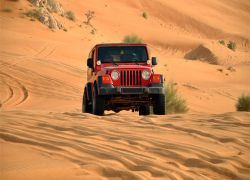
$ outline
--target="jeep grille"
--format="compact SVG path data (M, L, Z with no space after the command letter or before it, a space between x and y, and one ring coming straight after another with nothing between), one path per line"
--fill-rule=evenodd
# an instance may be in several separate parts
M120 71L120 74L121 86L141 86L141 70L124 70Z

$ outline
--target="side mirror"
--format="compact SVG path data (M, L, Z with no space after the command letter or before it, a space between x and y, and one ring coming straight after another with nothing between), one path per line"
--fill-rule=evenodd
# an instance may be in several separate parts
M153 66L157 65L157 58L156 57L152 57L152 64Z
M93 59L92 58L88 58L87 61L87 65L89 68L93 68Z

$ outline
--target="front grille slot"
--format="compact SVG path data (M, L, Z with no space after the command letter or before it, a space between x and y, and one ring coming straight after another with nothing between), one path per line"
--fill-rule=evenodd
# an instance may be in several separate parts
M123 70L120 72L121 78L120 78L121 80L121 86L141 86L141 71L139 70Z

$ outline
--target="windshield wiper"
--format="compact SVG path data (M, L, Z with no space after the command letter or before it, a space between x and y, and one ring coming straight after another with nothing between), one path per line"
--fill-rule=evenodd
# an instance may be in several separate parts
M114 65L119 66L113 59L110 59L110 60Z
M120 66L112 59L107 59L106 58L105 63L111 62L113 65L118 66Z
M136 61L135 61L136 65L141 65Z

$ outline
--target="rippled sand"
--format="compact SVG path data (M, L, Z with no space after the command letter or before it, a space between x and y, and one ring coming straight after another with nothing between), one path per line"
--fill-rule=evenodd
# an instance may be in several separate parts
M1 113L1 159L2 179L25 178L31 179L39 177L55 178L70 179L96 179L100 178L145 179L241 179L250 178L250 157L249 153L250 145L250 113L229 113L218 115L203 115L199 114L181 115L139 117L131 113L111 114L101 117L78 113L47 113L24 111L7 111Z

